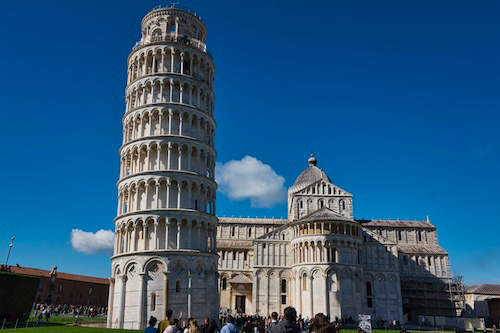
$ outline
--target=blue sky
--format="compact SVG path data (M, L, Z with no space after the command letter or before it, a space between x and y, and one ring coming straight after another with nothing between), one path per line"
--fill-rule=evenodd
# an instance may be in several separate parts
M210 1L181 1L202 16L209 30L208 46L216 64L216 148L220 165L250 156L282 178L287 188L305 167L308 154L313 151L333 182L353 193L355 218L430 219L437 226L440 243L449 252L453 272L464 275L467 283L500 282L500 180L498 174L500 167L500 45L499 1L441 1L437 2L351 1ZM1 201L0 260L6 255L11 235L17 235L10 263L49 269L56 263L61 271L100 276L109 276L109 255L86 255L73 250L69 238L73 228L91 231L112 229L116 210L116 183L118 176L127 56L140 35L140 19L155 6L166 3L155 1L47 1L0 1L0 20L2 77L0 87L2 124L0 161ZM271 208L255 208L250 199L235 200L219 192L217 206L219 216L286 216L286 202L275 199Z

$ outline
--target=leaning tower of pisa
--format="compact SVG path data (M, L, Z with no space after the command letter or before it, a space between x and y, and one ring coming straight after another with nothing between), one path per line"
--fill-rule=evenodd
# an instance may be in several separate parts
M152 11L143 18L141 25L142 37L132 50L128 58L128 79L126 89L126 109L123 118L123 143L120 149L121 167L118 188L118 207L115 221L115 239L108 311L108 327L138 329L144 328L149 317L163 318L167 309L172 309L176 318L182 311L184 318L218 317L216 234L217 218L215 214L216 184L214 178L215 159L214 140L215 127L213 82L215 69L213 60L206 50L207 29L200 18L186 11L175 8L160 8Z

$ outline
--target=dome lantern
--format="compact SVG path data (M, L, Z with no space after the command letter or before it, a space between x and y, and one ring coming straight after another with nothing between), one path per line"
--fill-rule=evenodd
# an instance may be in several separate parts
M317 161L313 153L311 153L310 158L309 157L308 162L309 166L316 166L317 162Z

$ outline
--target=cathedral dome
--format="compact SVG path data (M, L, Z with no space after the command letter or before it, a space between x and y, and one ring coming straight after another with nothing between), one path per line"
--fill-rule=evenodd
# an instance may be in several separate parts
M324 171L316 166L317 160L312 153L311 156L308 160L309 167L300 174L295 181L293 185L293 188L301 187L309 185L321 180L331 183L331 181Z

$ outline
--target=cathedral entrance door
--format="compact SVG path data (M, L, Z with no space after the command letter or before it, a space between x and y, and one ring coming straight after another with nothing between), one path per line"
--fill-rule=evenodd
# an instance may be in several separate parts
M239 313L245 313L245 310L246 296L242 296L236 295L236 311Z

